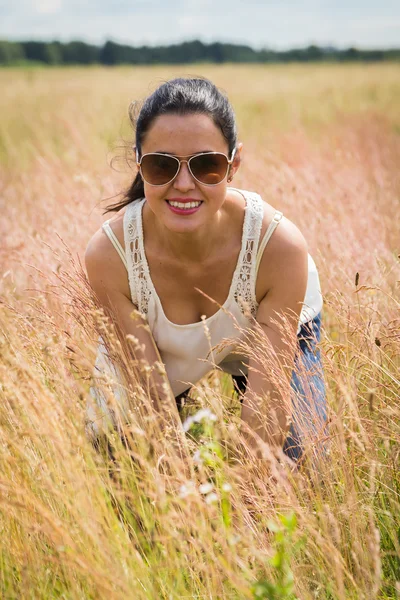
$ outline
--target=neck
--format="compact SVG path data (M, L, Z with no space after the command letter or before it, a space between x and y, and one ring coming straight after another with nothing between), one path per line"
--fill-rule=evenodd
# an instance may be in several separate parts
M165 248L173 257L188 263L195 263L204 262L213 252L216 247L221 241L221 237L223 229L221 226L223 218L220 210L215 216L212 223L206 226L203 226L195 231L186 233L180 233L172 232L164 227L164 232L160 231L160 240Z
M171 231L149 210L150 224L151 229L156 232L157 245L161 247L161 251L167 253L168 255L188 263L195 263L204 262L211 255L213 251L220 242L224 229L223 225L224 221L223 211L221 209L214 217L212 222L199 228L194 231L186 232L175 232Z

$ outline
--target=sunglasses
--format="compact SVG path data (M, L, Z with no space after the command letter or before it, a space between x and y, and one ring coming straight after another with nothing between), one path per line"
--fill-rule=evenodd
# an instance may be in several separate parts
M207 152L196 154L187 159L181 160L183 158L161 153L148 153L143 155L139 162L139 156L136 150L137 163L141 176L146 183L152 186L162 186L171 183L177 176L183 162L187 163L189 171L193 178L202 185L213 186L220 184L225 178L234 159L236 148L232 152L230 161L225 154L218 152Z

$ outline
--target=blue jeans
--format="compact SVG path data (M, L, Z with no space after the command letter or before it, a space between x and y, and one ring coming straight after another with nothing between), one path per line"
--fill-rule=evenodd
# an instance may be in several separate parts
M327 419L326 393L320 351L315 345L320 342L321 332L321 312L310 321L302 325L298 335L298 348L295 358L295 367L292 373L291 383L292 395L292 422L282 451L293 460L297 461L302 457L305 443L312 438L316 440L323 435ZM241 396L241 403L243 399L242 394L246 391L247 376L233 376L234 386Z
M303 455L303 440L317 442L318 438L323 438L326 431L327 413L326 392L320 350L315 347L321 338L321 312L315 318L302 326L298 334L299 350L295 360L296 368L300 362L303 368L298 373L295 368L292 373L291 386L294 392L293 405L293 420L284 448L285 453L294 460L298 460ZM319 442L317 450L323 450L323 443Z
M303 455L304 447L308 441L316 442L319 437L323 437L327 419L326 394L320 351L315 345L320 342L321 332L321 312L310 321L302 325L298 335L298 347L295 358L295 367L292 373L291 383L292 395L292 422L283 449L284 453L294 461L298 461ZM239 393L241 403L247 384L247 376L237 376L232 376L234 387ZM184 392L176 398L178 409L182 406L181 402L188 392ZM319 443L319 449L323 449L323 444Z

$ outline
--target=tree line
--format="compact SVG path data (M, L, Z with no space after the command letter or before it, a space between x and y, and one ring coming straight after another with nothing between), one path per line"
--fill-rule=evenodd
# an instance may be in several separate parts
M122 64L142 65L161 64L178 64L202 62L217 63L231 62L236 63L267 63L325 61L339 62L344 61L373 61L400 60L400 49L389 49L363 50L355 48L341 49L311 45L307 47L282 51L267 49L256 50L248 46L216 42L216 43L205 44L197 40L165 46L148 46L134 47L107 41L102 47L79 41L64 43L57 41L48 42L40 41L14 41L0 40L0 65L13 65L28 62L50 65L80 65L101 64L110 66Z

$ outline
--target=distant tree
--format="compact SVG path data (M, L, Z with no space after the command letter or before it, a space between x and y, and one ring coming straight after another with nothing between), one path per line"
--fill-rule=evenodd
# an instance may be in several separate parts
M305 59L308 61L318 61L324 58L324 54L322 50L322 49L315 45L309 45L305 50Z
M59 42L53 42L49 43L38 41L28 41L26 42L21 42L25 55L28 60L39 61L48 64L59 64L62 60L62 56Z
M0 40L0 64L4 65L8 65L22 60L25 58L24 49L20 43L13 42L9 42L4 40Z
M300 62L305 60L304 54L304 50L302 49L292 49L287 51L279 52L276 55L278 59L278 62Z
M120 60L121 55L119 51L119 45L111 41L107 41L101 49L100 52L100 63L107 65L114 65L121 61Z
M272 62L276 61L276 54L274 51L264 48L265 49L261 49L258 53L258 62L265 63Z
M346 50L342 51L341 56L343 61L351 61L358 60L360 57L360 51L358 50L354 47L351 47Z
M61 45L61 51L64 64L91 64L99 62L100 56L100 48L96 46L87 44L80 41L73 41Z
M384 51L380 50L368 50L363 52L363 54L362 59L368 61L373 61L375 62L384 60L385 56L385 55Z
M54 42L46 44L45 57L45 63L53 65L59 64L63 62L62 58L61 45L59 42Z
M385 60L400 60L400 48L398 49L392 49L386 50L383 52Z
M200 40L195 40L191 42L186 42L183 44L181 49L175 46L178 56L187 56L188 62L192 63L197 62L204 60L205 52L205 46Z
M163 57L173 64L186 63L194 63L206 60L205 59L206 55L205 45L201 42L197 40L190 42L185 42L181 44L177 44L167 47L160 48L159 58ZM155 58L154 54L152 58Z
M255 50L247 45L231 44L216 42L209 45L197 40L166 46L149 46L135 47L116 43L110 40L100 47L77 41L67 43L34 41L12 42L0 40L0 64L12 64L25 59L51 65L62 64L86 64L101 63L106 65L129 64L183 64L201 62L224 63L228 62L239 63L272 63L320 61L367 61L400 60L400 48L388 50L358 50L355 46L342 51L331 46L323 47L313 45L303 48L296 48L284 51L275 51L268 49Z
M207 48L207 53L212 62L219 63L225 62L224 61L224 56L222 44L218 42L210 44Z

